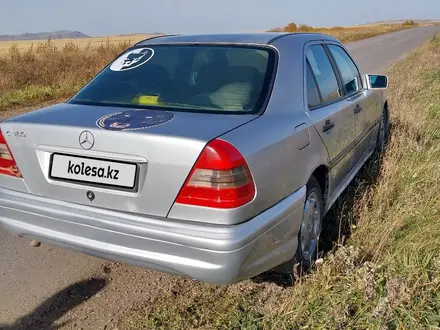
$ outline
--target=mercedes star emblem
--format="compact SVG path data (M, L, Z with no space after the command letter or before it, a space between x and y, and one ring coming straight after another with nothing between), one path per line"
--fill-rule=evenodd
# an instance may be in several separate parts
M79 139L79 143L82 148L86 150L87 150L91 149L94 145L95 141L93 134L89 131L84 131L80 134Z

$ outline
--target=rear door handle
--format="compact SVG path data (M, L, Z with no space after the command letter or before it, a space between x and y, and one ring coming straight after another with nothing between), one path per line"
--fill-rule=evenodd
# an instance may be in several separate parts
M362 110L362 108L358 103L354 109L354 112L357 113L361 112Z
M322 129L323 132L327 132L334 128L335 124L329 120L326 120L326 121Z

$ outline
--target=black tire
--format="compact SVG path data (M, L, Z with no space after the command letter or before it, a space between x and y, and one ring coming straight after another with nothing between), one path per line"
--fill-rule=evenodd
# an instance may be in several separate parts
M388 143L390 135L390 127L389 114L387 108L385 108L382 115L378 133L377 137L376 148L377 152L380 154L384 152Z
M319 240L319 236L322 229L323 210L324 206L322 192L319 184L316 178L312 176L309 180L306 186L306 198L304 206L304 211L306 208L306 204L310 201L309 196L316 196L317 201L315 206L319 207L319 231L317 237L316 248L313 249L313 253L307 256L304 255L302 245L302 230L305 214L305 210L303 217L300 230L298 234L298 246L294 257L290 260L274 269L276 272L292 276L293 278L302 273L308 272L316 259L318 254Z

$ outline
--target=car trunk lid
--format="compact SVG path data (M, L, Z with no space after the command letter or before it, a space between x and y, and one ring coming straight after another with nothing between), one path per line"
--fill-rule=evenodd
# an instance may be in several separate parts
M209 114L155 110L136 110L124 108L67 104L58 105L16 117L1 123L0 127L28 188L32 194L64 201L122 211L159 216L166 216L198 157L206 144L211 140L254 119L258 115L239 115Z

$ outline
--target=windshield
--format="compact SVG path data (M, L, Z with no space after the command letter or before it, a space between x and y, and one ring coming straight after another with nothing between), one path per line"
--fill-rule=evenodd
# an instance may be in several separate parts
M266 99L273 72L275 51L261 47L233 46L206 46L158 45L149 47L139 47L130 49L115 60L72 98L68 103L115 106L124 106L138 108L153 108L182 111L250 113L259 112Z

